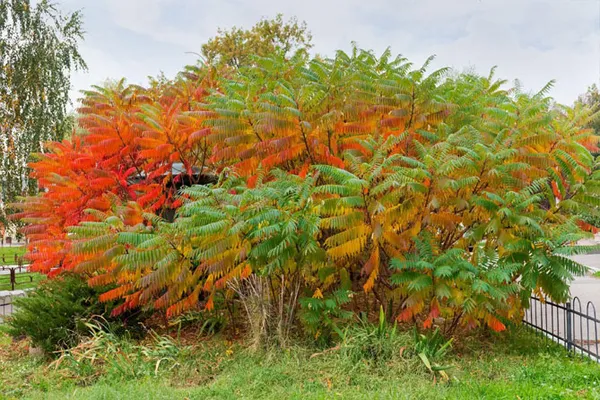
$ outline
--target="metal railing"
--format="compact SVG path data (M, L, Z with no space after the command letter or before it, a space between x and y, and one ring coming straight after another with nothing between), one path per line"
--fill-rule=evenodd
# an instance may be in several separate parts
M595 360L600 361L598 328L600 321L597 317L595 305L588 301L584 309L579 298L575 297L570 301L563 304L558 304L548 301L542 301L536 297L531 297L530 307L525 312L523 322L549 338L563 345L570 351L586 355Z

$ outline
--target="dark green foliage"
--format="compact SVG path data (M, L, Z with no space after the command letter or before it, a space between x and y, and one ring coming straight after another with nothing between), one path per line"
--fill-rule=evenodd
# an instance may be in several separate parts
M54 279L45 281L34 291L30 292L27 296L13 299L16 310L8 320L7 332L14 337L25 336L29 337L34 345L40 347L48 354L76 345L81 335L89 333L89 326L85 322L92 317L105 319L117 333L124 333L126 328L133 328L130 332L135 333L136 327L136 316L130 316L129 320L122 318L116 320L109 315L113 305L109 303L99 303L98 296L105 288L90 288L85 280L76 275L65 275Z

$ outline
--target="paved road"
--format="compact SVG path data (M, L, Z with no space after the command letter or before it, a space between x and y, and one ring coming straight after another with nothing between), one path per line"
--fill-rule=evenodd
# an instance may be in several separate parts
M579 297L584 307L587 302L590 301L597 307L600 315L600 278L594 277L590 275L582 277L578 277L571 283L571 295ZM587 255L580 255L571 257L576 261L587 266L593 271L591 272L600 271L600 254L589 254Z

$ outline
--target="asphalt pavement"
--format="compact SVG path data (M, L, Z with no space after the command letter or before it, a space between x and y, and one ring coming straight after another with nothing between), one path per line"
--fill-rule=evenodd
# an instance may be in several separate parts
M579 255L570 257L574 260L590 268L590 273L586 276L576 278L571 284L571 296L579 298L583 306L590 302L596 306L600 315L600 278L592 276L593 272L600 271L600 254L589 254L585 255Z

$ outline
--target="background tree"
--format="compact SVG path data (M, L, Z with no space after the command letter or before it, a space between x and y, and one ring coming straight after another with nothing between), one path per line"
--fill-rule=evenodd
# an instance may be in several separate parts
M590 107L596 111L600 110L600 92L596 84L592 84L587 90L585 94L579 96L578 102L582 103ZM600 131L600 118L596 118L589 123L588 127L592 129L598 134Z
M311 47L312 36L305 22L299 23L295 17L291 18L287 21L283 21L283 16L279 13L274 20L263 19L249 30L241 28L234 27L229 30L218 29L218 35L202 46L202 53L210 64L227 65L237 68L248 63L252 56L266 57L275 53L286 55L292 54L298 51L308 51Z
M30 154L42 151L42 143L51 140L61 140L73 125L73 118L67 112L68 96L71 71L87 68L78 51L78 42L83 36L81 14L77 12L62 14L52 2L41 0L34 7L29 0L7 0L0 2L0 224L7 224L7 205L18 195L31 194L37 192L37 185L29 179L28 163Z
M588 108L596 114L585 126L588 129L592 130L596 135L600 134L600 118L597 117L600 115L600 92L596 84L592 84L587 90L585 94L580 95L575 104ZM592 206L582 211L581 215L582 221L593 226L595 229L592 230L596 233L600 227L600 208L597 206ZM591 154L595 159L600 155L600 151L597 149L591 149ZM599 169L597 161L594 166L594 171Z

